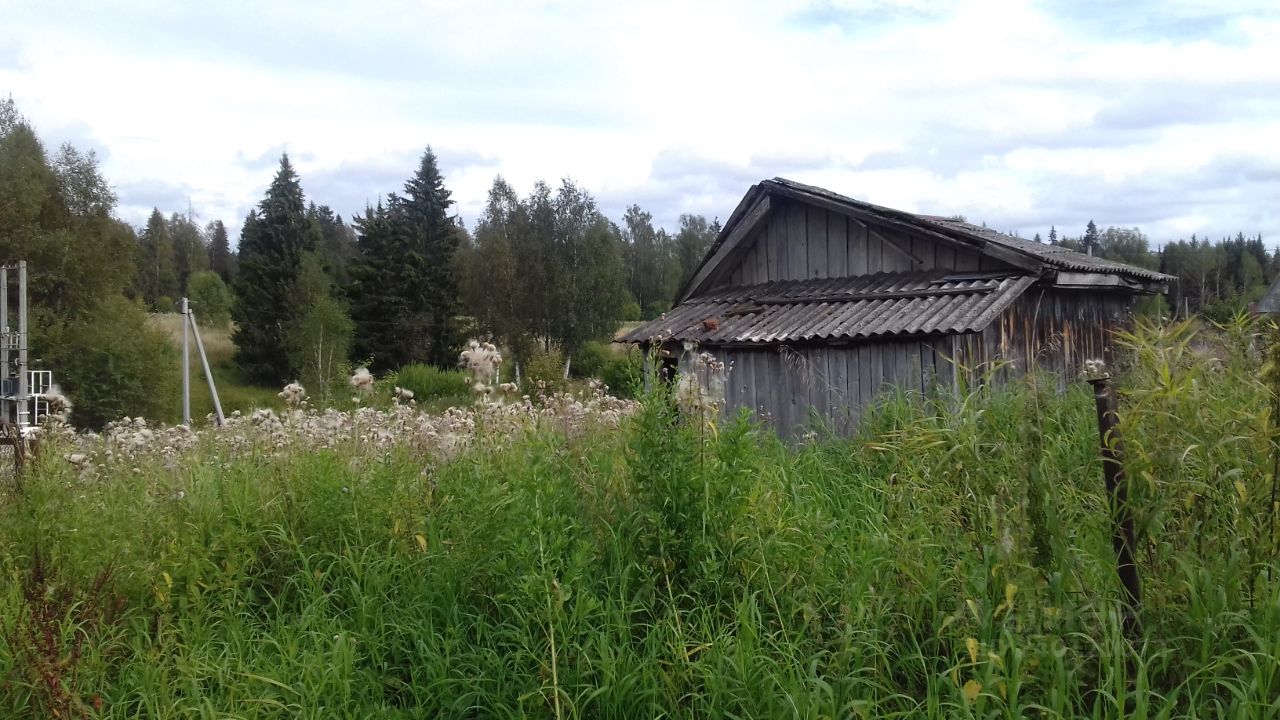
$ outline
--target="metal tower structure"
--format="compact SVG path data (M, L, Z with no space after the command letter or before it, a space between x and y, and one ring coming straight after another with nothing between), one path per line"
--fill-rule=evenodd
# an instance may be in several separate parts
M28 272L26 260L15 264L0 266L0 421L11 423L25 434L38 425L49 410L46 394L53 389L52 372L29 369L28 294ZM16 298L17 304L16 331L13 324L14 318L10 307L11 273L16 274L17 286Z

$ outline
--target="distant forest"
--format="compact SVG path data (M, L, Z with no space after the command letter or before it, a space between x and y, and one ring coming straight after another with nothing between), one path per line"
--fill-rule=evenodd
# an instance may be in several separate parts
M1248 237L1243 231L1214 240L1193 234L1190 238L1173 240L1153 249L1147 236L1138 228L1122 228L1112 227L1099 231L1093 220L1089 220L1082 235L1074 237L1059 234L1056 228L1051 229L1047 242L1081 252L1092 252L1100 257L1160 271L1178 279L1170 283L1169 291L1154 308L1166 316L1202 315L1221 322L1259 300L1280 272L1280 248L1268 250L1260 232ZM1045 241L1037 234L1034 239L1039 242Z
M676 228L655 227L651 213L634 204L619 218L605 218L591 194L571 180L535 183L525 194L497 176L480 216L471 228L460 220L433 151L427 148L399 192L374 187L386 199L347 217L307 196L287 155L256 208L230 226L220 219L200 224L192 213L155 208L145 224L135 228L115 217L117 199L94 154L66 144L50 153L10 98L0 102L0 260L26 259L32 267L33 348L82 404L76 422L93 427L126 414L144 414L158 401L148 379L173 367L164 338L146 324L147 312L174 312L180 297L189 296L198 317L215 324L235 320L236 362L249 380L278 385L298 378L330 387L356 363L387 372L414 362L451 367L466 336L494 339L522 364L552 355L565 364L591 344L609 340L621 321L653 318L666 311L719 232L719 223L699 215L682 215ZM1268 250L1259 233L1170 240L1156 248L1138 228L1098 227L1088 219L1077 237L1053 229L1046 241L1175 275L1166 300L1143 310L1164 315L1191 313L1220 320L1256 301L1280 271L1280 252Z

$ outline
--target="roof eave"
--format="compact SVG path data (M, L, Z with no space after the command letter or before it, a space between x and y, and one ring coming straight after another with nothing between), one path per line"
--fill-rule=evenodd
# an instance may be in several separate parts
M1137 279L1117 273L1086 272L1078 271L1058 271L1045 278L1053 287L1071 289L1111 290L1128 292L1136 294L1159 294L1167 291L1168 281Z

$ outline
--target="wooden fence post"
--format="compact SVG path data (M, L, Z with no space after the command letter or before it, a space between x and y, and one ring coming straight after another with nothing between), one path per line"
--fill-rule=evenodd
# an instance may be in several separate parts
M1132 511L1129 501L1128 481L1123 465L1123 442L1117 427L1118 421L1116 396L1109 375L1103 373L1099 377L1089 379L1094 391L1103 465L1104 482L1108 498L1112 524L1112 545L1117 558L1117 573L1123 587L1125 598L1125 607L1122 620L1126 634L1135 639L1140 629L1138 615L1141 605L1141 584L1134 556L1136 536Z

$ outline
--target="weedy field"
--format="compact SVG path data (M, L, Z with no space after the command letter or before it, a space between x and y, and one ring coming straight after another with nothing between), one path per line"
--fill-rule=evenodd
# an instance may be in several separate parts
M1280 569L1277 561L1275 380L1263 349L1271 342L1243 320L1224 330L1195 332L1188 324L1146 329L1130 339L1118 380L1143 586L1140 635L1130 640L1123 631L1092 396L1079 381L1062 393L1044 377L998 393L978 389L956 398L891 398L854 440L820 439L791 450L742 420L717 427L685 420L658 396L634 404L595 394L530 399L424 415L412 407L260 414L202 433L121 425L100 436L53 435L20 481L6 478L0 504L0 716L146 718L601 717L1096 717L1280 717Z

